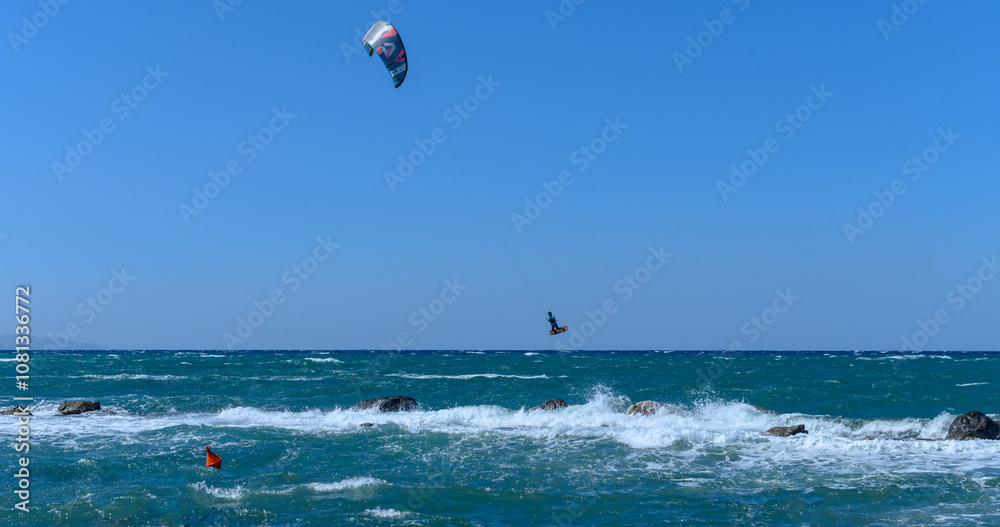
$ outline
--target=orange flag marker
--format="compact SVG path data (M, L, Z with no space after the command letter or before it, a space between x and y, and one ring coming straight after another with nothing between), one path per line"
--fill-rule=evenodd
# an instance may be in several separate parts
M213 467L217 469L221 469L222 458L217 455L211 451L210 446L206 446L205 450L207 454L206 466Z

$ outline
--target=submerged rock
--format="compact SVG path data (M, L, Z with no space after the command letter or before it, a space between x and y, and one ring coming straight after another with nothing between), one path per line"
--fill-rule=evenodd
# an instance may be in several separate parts
M366 422L359 425L362 427L371 427L375 426L374 423Z
M554 410L565 408L569 406L567 402L561 399L551 399L541 404L528 410L528 411L541 410L549 411Z
M993 420L981 412L976 411L972 411L956 418L951 424L947 435L945 439L952 440L991 439L993 440L1000 439L1000 426Z
M21 406L13 406L10 410L0 411L0 415L25 415L29 416L34 415L30 411L26 411L26 409Z
M657 413L668 413L672 414L679 413L679 408L673 405L650 400L647 400L636 403L629 407L627 414L630 415L641 415L646 416L653 415Z
M90 401L76 400L62 403L58 409L58 412L62 415L73 415L91 411L97 411L101 410L100 402L94 401Z
M759 406L755 405L750 405L754 408L762 413L773 415L779 415L778 412Z
M774 427L766 431L766 433L781 437L786 437L802 433L809 433L805 428L804 423L787 427Z
M400 396L391 396L363 401L350 408L352 410L364 410L372 408L376 408L381 412L394 412L415 410L419 405L413 398Z

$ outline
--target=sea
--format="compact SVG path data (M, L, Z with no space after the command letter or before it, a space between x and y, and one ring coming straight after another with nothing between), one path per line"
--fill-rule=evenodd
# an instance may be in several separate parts
M250 351L39 351L31 356L28 391L13 390L16 363L12 353L1 359L9 371L10 394L32 396L29 430L20 429L15 416L0 417L4 465L1 525L104 526L296 526L329 525L525 526L728 525L795 526L1000 525L1000 441L942 441L955 417L975 409L995 418L1000 410L1000 354L983 352L812 351L732 352L710 351ZM412 397L420 404L417 411L394 413L350 409L362 400L395 395ZM15 509L20 458L28 458L29 511ZM102 412L57 416L61 402L80 399L101 402ZM675 405L674 413L627 415L629 405L646 399ZM783 438L764 433L771 427L804 424L808 433ZM556 411L528 410L556 397L570 406ZM222 458L222 470L206 467L206 445ZM26 431L30 452L15 452L20 433Z

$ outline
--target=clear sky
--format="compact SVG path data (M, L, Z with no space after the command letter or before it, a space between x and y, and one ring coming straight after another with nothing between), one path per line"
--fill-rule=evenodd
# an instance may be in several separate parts
M0 3L6 47L1 52L3 214L0 218L0 277L9 296L19 284L32 286L32 334L39 338L71 332L76 340L116 348L380 349L394 344L407 349L851 349L914 349L993 350L1000 348L997 193L1000 189L1000 56L996 28L1000 5L989 1L706 2L417 2L413 0L332 2L59 2L46 0ZM406 46L410 70L397 90L379 59L365 54L359 39L378 17L392 21ZM550 337L544 313L550 310L575 333Z

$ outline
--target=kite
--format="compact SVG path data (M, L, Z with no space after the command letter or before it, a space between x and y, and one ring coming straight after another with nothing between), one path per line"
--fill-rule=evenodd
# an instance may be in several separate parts
M401 38L395 28L389 23L383 20L375 23L362 40L370 57L377 51L393 80L396 89L402 84L407 72L407 59Z

